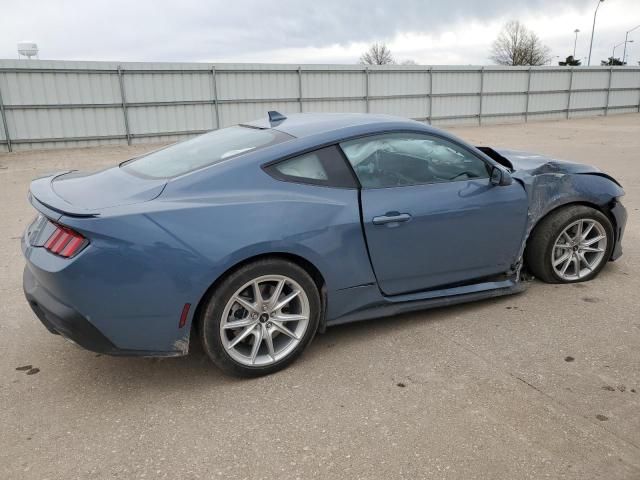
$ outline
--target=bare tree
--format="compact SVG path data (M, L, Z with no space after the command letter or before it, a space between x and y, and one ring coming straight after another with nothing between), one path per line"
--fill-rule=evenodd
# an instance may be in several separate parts
M366 52L361 55L360 60L360 64L376 65L380 65L395 64L395 61L388 47L384 44L374 43Z
M401 60L400 65L412 66L415 66L419 64L414 60L412 59L406 59L402 61Z
M498 64L503 65L515 66L532 65L534 66L543 65L550 60L550 49L542 43L538 36L524 25L518 21L513 20L506 23L499 35L492 45L492 54L490 58Z

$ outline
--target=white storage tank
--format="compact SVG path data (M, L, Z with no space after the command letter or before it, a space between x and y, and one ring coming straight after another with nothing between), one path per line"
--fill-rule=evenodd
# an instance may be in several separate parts
M18 51L19 55L24 56L30 59L32 57L37 57L38 53L38 47L36 43L31 41L22 41L17 43Z

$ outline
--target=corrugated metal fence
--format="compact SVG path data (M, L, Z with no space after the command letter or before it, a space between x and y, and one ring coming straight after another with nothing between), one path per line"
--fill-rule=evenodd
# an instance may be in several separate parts
M626 67L465 67L301 65L165 63L127 63L20 60L0 60L0 151L26 149L169 141L264 116L269 109L284 112L365 112L393 114L435 124L526 122L535 119L552 119L615 113L640 112L640 68Z

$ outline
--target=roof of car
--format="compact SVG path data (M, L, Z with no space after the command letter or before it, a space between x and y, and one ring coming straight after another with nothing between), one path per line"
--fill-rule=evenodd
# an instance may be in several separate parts
M387 115L377 114L347 113L302 113L287 115L284 120L272 122L265 116L265 118L246 123L244 124L258 128L273 128L298 138L344 129L350 127L371 125L373 128L377 124L387 124L391 123L398 124L407 124L408 128L417 124L424 126L418 122L404 118Z

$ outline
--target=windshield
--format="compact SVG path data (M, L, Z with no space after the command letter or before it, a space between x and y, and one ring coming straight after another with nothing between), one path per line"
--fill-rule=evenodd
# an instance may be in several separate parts
M131 173L153 178L168 178L178 176L222 161L236 156L289 140L291 136L277 130L269 129L259 129L241 126L234 126L213 131L176 144L122 164L121 168Z

